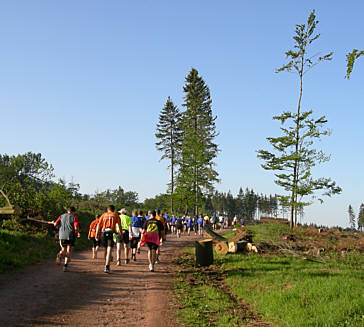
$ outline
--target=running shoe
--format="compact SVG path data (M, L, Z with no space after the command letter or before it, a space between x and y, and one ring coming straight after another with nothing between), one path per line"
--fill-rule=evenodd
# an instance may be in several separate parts
M125 259L125 264L128 264L130 260L129 259Z
M149 264L149 269L152 273L154 270L154 268L152 264Z
M56 264L59 265L61 264L61 255L59 252L56 257Z
M160 261L158 257L155 262L156 264L160 264Z
M110 268L109 267L105 267L104 272L104 273L108 273L109 275L110 271Z
M133 261L136 261L136 255L133 256Z
M68 267L66 266L63 267L63 272L68 272Z
M138 248L137 251L138 254L140 254L140 248Z
M117 260L116 265L118 266L122 265L121 264L120 260Z

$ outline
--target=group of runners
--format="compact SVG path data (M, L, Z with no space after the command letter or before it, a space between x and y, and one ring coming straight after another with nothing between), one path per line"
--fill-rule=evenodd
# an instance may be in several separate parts
M122 259L122 250L124 250L124 261L127 265L131 260L136 261L137 254L140 253L140 248L146 245L148 248L148 262L150 271L154 271L156 264L160 263L159 258L161 245L166 241L166 237L167 231L179 238L183 234L190 235L192 231L197 235L202 235L203 227L212 222L208 216L201 215L197 217L185 216L170 216L166 212L163 216L159 210L154 210L148 211L146 215L141 211L133 211L131 217L127 216L127 209L122 209L116 212L114 205L109 205L105 213L101 215L97 215L90 225L88 233L88 239L92 241L92 258L97 258L97 254L100 246L104 247L104 254L105 264L104 273L110 273L110 264L113 260L113 248L116 243L116 265L120 266ZM80 237L80 225L78 217L75 214L75 207L70 207L65 214L59 216L57 220L49 223L59 228L59 239L61 249L57 255L56 260L57 265L61 263L64 258L63 271L68 271L68 266L71 259L72 248L77 237Z

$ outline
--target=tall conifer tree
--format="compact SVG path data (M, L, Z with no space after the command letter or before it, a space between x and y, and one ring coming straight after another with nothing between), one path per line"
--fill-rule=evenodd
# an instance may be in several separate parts
M175 187L175 182L176 168L180 154L181 145L183 132L180 128L181 122L181 114L177 106L175 106L169 96L165 105L160 113L155 135L158 140L156 144L157 149L163 153L160 160L167 159L169 160L170 177L169 190L171 197L171 213L174 210L173 205L173 199Z
M364 225L364 204L363 202L360 206L359 210L358 221L357 219L358 229L362 231L363 231Z
M348 210L349 220L349 224L351 229L355 229L355 216L354 211L351 205L349 205Z
M180 166L177 182L177 188L176 192L183 196L183 200L186 204L186 209L193 207L196 215L203 202L203 195L212 191L214 183L218 181L218 174L214 167L215 165L213 160L215 159L219 150L217 144L214 143L214 139L217 135L215 123L216 118L212 113L210 92L208 87L196 69L192 68L185 80L186 83L184 87L185 96L183 105L186 109L181 122L181 128L184 133L181 155Z

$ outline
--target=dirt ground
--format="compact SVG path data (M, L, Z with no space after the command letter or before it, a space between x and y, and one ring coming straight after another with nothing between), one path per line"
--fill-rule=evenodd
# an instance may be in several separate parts
M142 248L141 254L137 256L137 261L117 267L114 262L111 266L112 273L109 275L102 272L104 267L101 250L97 260L91 259L91 251L75 252L69 267L71 271L64 273L61 266L57 266L53 260L27 268L12 274L0 276L0 326L120 326L173 327L177 325L174 319L174 307L172 299L172 278L176 267L173 262L179 252L190 242L197 238L193 236L184 236L179 240L174 236L168 235L167 242L162 246L161 264L156 265L155 272L149 272L147 262L147 248Z

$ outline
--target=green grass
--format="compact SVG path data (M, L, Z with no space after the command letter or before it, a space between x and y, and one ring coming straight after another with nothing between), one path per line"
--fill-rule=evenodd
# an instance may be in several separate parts
M30 235L22 231L16 231L0 230L0 273L10 272L27 265L41 262L47 259L55 256L58 246L56 241L52 238L46 237L45 233L37 233Z
M224 265L224 269L227 273L226 283L239 298L250 304L253 309L266 320L271 321L280 326L323 326L364 326L364 273L362 269L353 269L352 265L343 263L337 264L330 263L326 264L320 264L306 261L296 258L275 256L265 257L254 255L235 254L237 255L220 258L219 262Z
M330 253L325 257L326 263L318 263L304 260L290 256L271 255L266 257L260 255L239 253L234 255L216 256L216 264L222 265L227 274L226 281L234 294L247 303L260 315L266 320L274 322L279 326L302 326L306 327L315 326L354 326L364 326L364 255L356 252L351 252L344 258L334 253ZM266 224L262 225L249 226L248 229L254 232L254 241L258 243L262 241L278 241L283 233L290 233L289 226L281 224Z
M239 320L232 314L233 305L230 301L227 295L213 287L206 285L191 286L191 285L185 283L185 279L181 276L176 280L176 293L179 300L179 309L177 315L177 319L182 325L187 327L198 326L211 326L232 327L239 326Z
M254 242L257 243L264 241L278 241L281 237L283 233L290 233L290 229L288 225L287 224L271 223L272 224L250 225L245 228L249 231L252 231L254 234Z
M247 303L252 311L264 320L283 327L364 327L364 255L353 251L342 257L335 253L328 253L325 258L326 263L313 262L290 256L249 254L239 253L231 255L214 255L215 261L213 268L223 273L225 283L229 288L231 294L243 303ZM209 280L203 272L193 268L193 262L190 258L189 267L180 272L176 288L181 308L178 313L179 320L183 326L244 326L244 319L239 318L239 313L233 313L232 308L237 305L231 299L213 280ZM254 233L254 242L267 241L278 241L283 233L289 233L288 226L277 224L248 226ZM187 282L191 275L196 281L194 286ZM221 322L213 317L221 317ZM184 262L184 267L188 267L188 263ZM189 249L189 253L194 251Z

